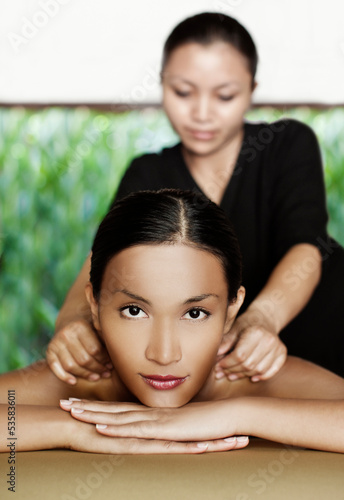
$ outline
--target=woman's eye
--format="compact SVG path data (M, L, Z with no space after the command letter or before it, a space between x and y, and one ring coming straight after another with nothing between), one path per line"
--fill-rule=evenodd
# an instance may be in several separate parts
M122 315L123 316L127 318L145 318L148 316L147 315L142 309L137 306L131 305L133 306L127 306L123 308L120 310Z
M193 320L202 320L206 318L211 314L206 311L201 309L199 309L195 308L188 311L183 317L184 319Z
M187 97L191 94L189 92L185 91L184 92L177 90L175 90L175 94L180 97Z
M231 95L233 96L219 96L219 99L223 101L228 101L232 100L235 96Z

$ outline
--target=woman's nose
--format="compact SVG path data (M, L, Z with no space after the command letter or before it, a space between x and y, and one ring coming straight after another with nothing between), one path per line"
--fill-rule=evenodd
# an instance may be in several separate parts
M145 352L147 360L154 361L161 365L168 365L180 361L182 354L180 345L177 333L171 323L164 321L159 321L154 325L154 329L151 333L150 340Z
M209 97L207 96L198 96L198 97L194 99L192 110L192 118L196 121L203 122L207 122L211 117L211 101Z

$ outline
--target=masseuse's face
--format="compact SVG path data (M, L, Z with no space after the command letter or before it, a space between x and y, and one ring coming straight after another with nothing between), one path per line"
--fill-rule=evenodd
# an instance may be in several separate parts
M164 69L162 77L164 108L173 127L180 137L185 148L191 153L202 156L206 156L224 148L242 132L244 115L250 106L252 91L252 76L248 69L247 59L231 45L224 42L215 42L206 46L196 43L187 43L175 49L172 53Z
M118 375L127 388L145 405L153 407L179 407L190 401L200 390L210 377L214 378L213 367L222 336L228 331L239 307L239 301L228 307L228 289L222 266L217 258L208 252L179 244L142 245L126 249L113 257L106 268L102 284L105 300L99 304L91 303L94 323L105 343Z

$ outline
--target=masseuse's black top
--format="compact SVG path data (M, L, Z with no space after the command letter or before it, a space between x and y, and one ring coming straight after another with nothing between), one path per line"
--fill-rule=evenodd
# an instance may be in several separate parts
M272 270L285 253L294 245L300 243L309 243L318 247L323 255L323 274L321 283L307 307L281 334L288 347L289 352L315 361L344 375L344 250L333 240L328 237L326 230L327 216L322 164L318 143L314 133L309 127L295 120L288 119L272 123L245 123L243 144L231 179L226 189L220 205L232 221L239 239L243 257L243 284L246 289L245 307L253 300L265 284ZM180 143L157 154L146 154L133 160L119 187L116 200L131 192L148 189L177 188L201 191L189 171L184 161ZM284 280L295 291L303 277L312 270L312 260L286 272Z

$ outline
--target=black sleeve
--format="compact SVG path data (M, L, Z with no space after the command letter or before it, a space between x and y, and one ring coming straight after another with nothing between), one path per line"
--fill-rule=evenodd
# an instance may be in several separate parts
M282 137L277 145L281 150L275 158L279 158L279 163L273 167L274 175L274 181L272 193L272 209L274 252L277 262L294 244L307 243L318 246L319 238L326 238L326 228L328 217L326 206L326 200L324 179L321 156L317 139L314 133L308 126L294 120L289 120L286 125L286 132L282 143Z

